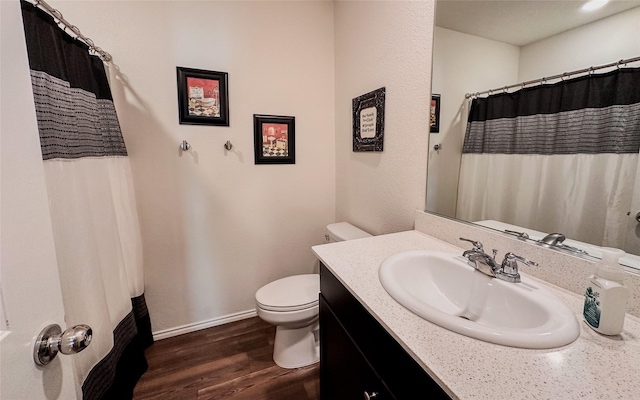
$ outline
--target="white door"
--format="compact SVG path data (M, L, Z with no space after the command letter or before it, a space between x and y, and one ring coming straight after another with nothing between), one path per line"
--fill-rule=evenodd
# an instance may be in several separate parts
M35 400L76 399L76 393L70 357L60 355L50 364L44 367L36 367L32 355L35 338L42 328L51 323L57 323L65 330L63 307L41 156L19 2L1 0L0 5L0 173L0 303L2 316L0 330L10 333L0 341L0 400Z

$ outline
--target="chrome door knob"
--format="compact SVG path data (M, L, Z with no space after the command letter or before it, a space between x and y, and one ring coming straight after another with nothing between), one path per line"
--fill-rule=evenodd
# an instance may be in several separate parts
M87 325L82 324L69 328L62 332L60 326L56 324L52 324L43 329L37 337L34 347L33 357L36 364L42 366L49 364L56 356L58 352L69 355L80 352L90 345L92 338L92 328Z
M92 329L87 325L81 324L67 329L63 332L57 344L59 352L66 355L75 354L85 349L90 343L92 339Z

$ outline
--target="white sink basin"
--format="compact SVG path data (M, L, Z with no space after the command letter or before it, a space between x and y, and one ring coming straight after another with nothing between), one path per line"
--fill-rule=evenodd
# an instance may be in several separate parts
M386 259L379 268L379 278L386 291L403 306L419 316L446 329L477 339L507 346L536 349L546 349L566 345L578 338L580 329L575 316L563 302L537 283L523 276L521 283L511 283L487 276L468 265L464 257L446 253L418 250L398 253Z

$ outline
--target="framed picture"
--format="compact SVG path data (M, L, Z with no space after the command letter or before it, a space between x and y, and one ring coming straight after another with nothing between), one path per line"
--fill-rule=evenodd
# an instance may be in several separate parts
M295 117L289 116L261 115L254 114L254 142L255 164L295 164Z
M440 108L441 96L438 94L432 94L432 97L430 107L430 133L439 133L440 119Z
M224 72L209 71L189 68L177 67L177 76L179 119L179 124L191 124L225 126L229 126L228 81L228 74Z
M381 88L355 98L352 100L353 120L353 152L383 151L384 127L385 97L385 87Z

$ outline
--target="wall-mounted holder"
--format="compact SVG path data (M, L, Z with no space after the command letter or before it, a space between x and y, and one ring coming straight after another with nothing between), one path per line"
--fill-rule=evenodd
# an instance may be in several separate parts
M179 146L180 150L185 151L187 151L191 149L191 145L185 140L183 140L180 144Z
M232 143L228 140L227 141L224 145L224 148L228 151L230 151L233 147Z
M434 145L433 149L437 151L441 150L442 148L442 144L437 144L435 145Z

